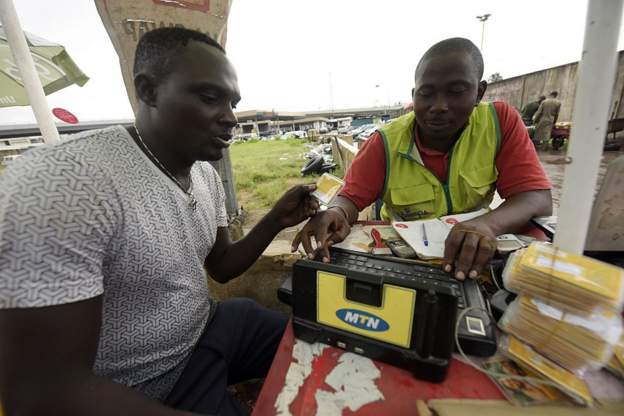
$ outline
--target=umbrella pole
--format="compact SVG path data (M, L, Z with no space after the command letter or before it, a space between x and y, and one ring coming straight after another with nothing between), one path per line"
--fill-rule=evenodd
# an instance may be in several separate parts
M37 121L45 143L54 143L59 141L59 134L51 114L40 79L39 78L31 55L12 0L0 0L0 20L3 25L9 45L22 78L22 81L25 88L34 114Z
M556 234L554 244L562 249L579 254L583 252L592 209L595 190L602 155L608 117L609 105L616 72L617 44L621 20L623 0L590 0L587 14L582 58L580 64L571 135L568 154L570 164L566 165Z

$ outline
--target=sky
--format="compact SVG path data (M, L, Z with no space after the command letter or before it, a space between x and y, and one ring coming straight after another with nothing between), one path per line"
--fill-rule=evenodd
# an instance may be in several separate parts
M285 111L299 111L383 105L409 102L414 69L421 55L434 43L449 37L466 37L481 46L482 26L475 16L487 13L492 14L485 26L483 45L486 78L496 71L506 78L578 60L581 56L587 0L528 0L516 1L478 0L377 0L234 0L228 24L227 54L237 70L242 97L237 110L259 109ZM50 107L62 107L74 113L81 121L123 119L132 117L116 54L92 0L14 0L22 26L26 30L63 45L90 80L84 87L72 86L48 96ZM35 122L29 107L0 108L0 124ZM624 48L624 39L621 32L618 49Z

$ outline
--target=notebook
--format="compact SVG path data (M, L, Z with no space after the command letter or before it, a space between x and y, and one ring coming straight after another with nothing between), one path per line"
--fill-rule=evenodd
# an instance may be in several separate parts
M445 241L450 231L455 224L473 219L487 213L488 209L482 209L477 211L466 213L446 216L434 219L413 221L395 221L391 223L393 227L405 242L411 246L420 258L427 259L444 258L444 253Z

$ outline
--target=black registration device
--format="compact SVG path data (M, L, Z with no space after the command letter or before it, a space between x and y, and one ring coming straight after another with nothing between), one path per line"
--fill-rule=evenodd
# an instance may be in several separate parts
M478 306L476 310L467 312L460 322L458 336L465 353L482 356L492 355L497 350L494 328L485 311L486 306L478 282L471 280L460 282L434 265L400 261L391 257L383 257L332 248L330 264L306 259L298 260L293 267L292 280L287 280L278 292L281 300L292 305L294 333L297 337L309 342L322 342L409 370L418 378L438 382L443 381L446 376L454 344L455 326L458 313L467 307Z

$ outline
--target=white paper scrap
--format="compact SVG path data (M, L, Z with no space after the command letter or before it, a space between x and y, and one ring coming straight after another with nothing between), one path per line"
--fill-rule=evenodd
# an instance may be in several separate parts
M338 363L326 378L324 382L336 391L330 392L318 389L315 395L318 416L341 416L343 409L348 408L352 411L356 411L366 404L385 399L383 395L376 385L374 381L382 375L371 359L350 353L345 353L339 358Z
M296 360L290 364L284 385L278 396L274 405L277 416L292 416L290 412L289 407L296 397L301 387L312 371L312 363L315 357L319 357L327 345L318 343L310 344L297 339L293 347L292 357Z

